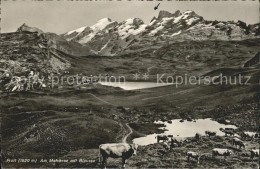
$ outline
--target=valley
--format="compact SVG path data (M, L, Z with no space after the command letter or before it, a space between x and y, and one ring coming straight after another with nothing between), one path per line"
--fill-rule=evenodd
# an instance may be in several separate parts
M233 124L239 127L238 131L256 131L258 127L257 96L257 85L245 86L186 86L178 88L174 86L168 86L134 91L125 91L119 88L114 89L109 87L99 85L88 89L73 89L73 88L49 90L36 92L26 92L6 94L1 94L2 133L3 157L8 158L22 157L33 158L73 158L77 159L82 158L97 160L98 156L97 151L98 145L107 142L120 142L123 137L128 135L126 142L131 142L133 138L139 137L153 133L162 133L163 131L158 129L161 125L155 125L153 122L157 120L211 118L217 121L229 120ZM156 162L151 159L142 163L134 157L129 160L130 167L149 167L149 165L154 165L163 166L158 163L161 156L159 154L153 158ZM145 157L145 152L155 146L160 149L161 143L153 145L145 146L140 147L137 157ZM98 164L94 163L87 164L85 163L68 163L72 167L98 167ZM185 145L188 147L177 148L172 155L190 150L192 146ZM192 163L185 166L194 166L201 167L208 164L213 160L206 157L205 162L200 165ZM177 162L173 163L167 159L163 163L163 165L180 165ZM48 164L49 167L61 167L66 165L63 163L56 163L55 166ZM256 166L250 160L242 165L246 166ZM128 136L129 129L126 125L128 122L134 132ZM212 166L220 166L225 165L225 163L213 163ZM235 156L242 153L247 153L248 150L238 151ZM39 167L47 165L37 163L32 167ZM213 139L211 146L220 146ZM228 145L230 138L222 137L218 139L225 139ZM257 141L252 143L248 142L251 146L256 146ZM19 164L18 167L26 167L26 164ZM11 163L4 166L14 167ZM184 160L180 155L176 159ZM203 138L204 142L207 142L208 138ZM118 162L115 161L114 165L119 166ZM193 142L194 149L198 148ZM246 154L244 158L250 158ZM16 149L20 149L19 154ZM232 161L228 163L232 165ZM234 160L234 164L238 165Z
M195 136L187 137L187 141L180 146L175 146L165 157L164 142L140 146L137 151L137 155L127 160L127 167L136 168L217 168L227 167L236 168L259 168L257 158L251 159L250 151L255 148L259 149L259 136L252 140L242 137L244 132L258 132L259 126L259 44L259 24L249 25L241 21L207 21L192 11L170 13L162 10L147 26L142 20L137 18L129 19L119 23L108 18L104 18L92 26L83 27L60 35L44 32L37 28L30 27L24 24L15 32L0 34L0 98L2 158L4 168L41 168L45 167L56 168L100 168L99 157L99 145L106 143L132 143L133 139L152 134L162 134L166 125L154 123L156 121L168 122L175 119L179 119L183 121L195 121L199 119L210 119L219 123L237 126L236 133L246 145L244 149L239 149L232 144L232 140L235 136L217 135L213 137L208 137L203 133L200 140L196 140ZM125 90L119 86L114 87L100 83L99 75L103 77L122 77L128 83L133 83L142 87ZM185 78L194 77L195 84L187 83L160 85L155 85L158 81L158 75L164 83L170 78L181 77ZM225 148L233 150L233 154L225 160L220 157L212 157L212 148ZM195 161L187 161L186 156L187 151L195 151L200 153L202 159L199 164ZM15 163L7 160L20 158L31 159L38 159L37 163ZM120 159L109 159L108 168L118 168L122 164ZM40 162L41 159L48 159L75 160L70 162ZM69 79L74 81L79 74L81 83L65 83ZM224 79L220 75L229 77L224 84L219 83ZM208 84L204 84L206 75L211 77ZM81 78L85 77L97 77L95 81ZM233 83L242 76L242 83ZM145 83L151 83L151 87L143 87ZM54 84L54 77L61 80Z

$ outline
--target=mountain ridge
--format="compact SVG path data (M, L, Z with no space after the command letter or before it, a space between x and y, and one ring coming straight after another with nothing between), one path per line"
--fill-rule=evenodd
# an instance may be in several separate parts
M199 41L208 40L223 40L227 41L232 40L240 40L256 38L260 37L259 30L259 24L251 24L247 25L245 22L238 20L237 22L231 21L210 21L206 20L201 16L190 10L181 13L178 9L173 13L166 11L160 11L157 17L154 17L149 24L145 24L140 18L130 18L124 21L118 23L109 19L106 26L104 26L100 29L93 31L93 28L88 26L80 28L81 30L77 32L78 29L60 35L67 40L77 42L94 50L97 55L104 55L108 56L121 55L137 51L142 51L152 45L160 43L160 46L171 41L190 41L195 40Z

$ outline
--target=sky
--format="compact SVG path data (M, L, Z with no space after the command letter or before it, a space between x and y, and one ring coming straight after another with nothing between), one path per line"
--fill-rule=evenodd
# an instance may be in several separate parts
M184 12L187 10L192 10L203 17L208 20L221 20L223 21L232 20L236 21L241 20L249 24L254 24L259 22L259 0L253 1L249 0L243 1L239 0L233 1L197 1L193 2L185 1L164 1L160 2L159 10L154 10L153 7L159 3L155 1L150 2L146 1L128 1L124 0L120 1L66 1L34 1L30 0L18 1L13 1L9 0L7 1L2 1L1 6L1 32L3 33L16 31L18 27L24 23L30 26L36 27L41 29L45 32L51 32L59 34L85 26L91 26L99 20L103 18L110 18L114 21L120 22L129 18L141 18L147 25L154 16L158 16L159 11L162 10L168 11L173 13L177 10Z

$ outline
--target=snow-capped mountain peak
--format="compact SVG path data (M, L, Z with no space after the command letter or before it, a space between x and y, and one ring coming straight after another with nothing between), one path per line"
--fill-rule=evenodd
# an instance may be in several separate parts
M113 21L109 18L104 18L102 19L101 19L94 25L90 27L93 31L94 30L96 29L99 30L103 30L106 26L112 22ZM83 32L87 27L88 27L90 26L83 26L85 27L81 27L77 29L67 32L65 35L69 35L75 32L77 32L79 34Z
M130 35L136 35L143 32L145 29L147 25L145 24L144 23L141 19L137 18L130 18L126 20L118 24L120 25L117 27L118 33L121 38L121 39L125 39L126 38Z
M106 28L109 24L113 23L111 19L109 18L105 18L101 19L94 25L90 27L92 30L98 30L96 31L101 30L102 30Z
M78 34L82 32L83 30L84 32L84 29L88 26L84 26L86 27L83 27L70 31L65 34L65 35L69 35L75 32L79 33Z
M117 22L112 21L110 18L102 18L104 19L100 19L97 23L92 26L85 26L68 32L62 35L68 40L71 41L76 41L83 44L86 43L88 43L91 39L95 37L98 32L99 34L99 32L114 26L117 25Z
M158 17L153 19L148 25L147 28L148 31L147 32L149 36L155 36L156 34L171 35L178 35L177 33L184 29L185 29L201 21L203 21L203 18L195 13L194 11L186 11L182 13L179 10L174 13L172 13L165 11L160 11Z

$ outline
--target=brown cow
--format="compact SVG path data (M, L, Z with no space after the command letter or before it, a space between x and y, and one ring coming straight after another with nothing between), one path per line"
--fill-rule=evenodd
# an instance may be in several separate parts
M212 136L216 136L216 132L209 131L205 131L205 134L210 137Z
M238 145L240 150L242 147L245 148L245 144L239 139L238 138L234 138L233 140L232 138L232 144L236 146L237 147Z
M169 139L167 135L158 135L154 138L157 138L157 143L161 142L160 141L160 140L167 141L169 140L167 139Z

